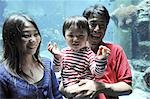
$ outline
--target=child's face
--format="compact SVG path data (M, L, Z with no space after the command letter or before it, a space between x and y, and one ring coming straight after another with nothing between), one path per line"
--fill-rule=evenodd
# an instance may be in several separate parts
M65 31L65 39L68 45L72 50L77 51L82 48L86 46L86 44L88 36L87 30L83 29L79 29L75 27L71 27Z

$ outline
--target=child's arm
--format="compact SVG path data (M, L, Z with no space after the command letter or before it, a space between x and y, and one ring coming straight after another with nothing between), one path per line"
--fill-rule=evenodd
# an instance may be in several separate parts
M99 46L99 50L97 52L97 59L101 60L99 59L105 59L109 56L110 52L110 49L105 46L101 46L103 45Z
M54 44L50 43L48 45L48 51L52 53L54 57L54 62L53 60L54 65L53 63L54 67L54 71L57 72L59 72L60 68L60 64L62 64L60 62L62 57L62 53L61 52L57 46L57 45L55 42Z
M55 57L58 59L62 57L61 54L61 52L57 46L57 44L56 43L52 44L51 41L48 45L48 51L51 52L54 56Z
M106 68L107 60L107 58L110 53L110 49L104 46L100 46L95 58L95 61L93 61L90 67L92 74L93 74L97 77L99 77L97 78L101 77L104 72Z

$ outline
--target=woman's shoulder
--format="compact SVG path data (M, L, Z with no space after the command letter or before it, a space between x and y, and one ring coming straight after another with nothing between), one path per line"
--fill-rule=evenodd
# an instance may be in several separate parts
M6 71L5 66L2 62L0 65L0 75L4 74Z
M5 80L9 78L10 76L10 75L6 69L4 64L0 64L0 80Z
M45 68L49 68L49 69L53 68L52 65L52 59L45 57L41 57L41 60Z
M41 57L41 61L43 62L47 62L51 63L51 59L46 57Z

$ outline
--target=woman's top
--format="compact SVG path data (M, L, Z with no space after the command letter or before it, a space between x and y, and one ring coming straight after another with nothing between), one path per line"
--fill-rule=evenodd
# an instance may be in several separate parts
M34 84L30 84L26 81L23 79L19 78L15 76L14 76L8 72L7 71L5 68L4 64L1 64L0 67L0 97L1 99L5 98L22 99L45 99L43 98L50 99L63 99L61 94L60 93L58 89L59 88L58 83L58 82L55 75L53 70L52 69L52 64L50 60L45 58L44 58L42 62L43 62L44 66L44 75L42 79L38 83Z

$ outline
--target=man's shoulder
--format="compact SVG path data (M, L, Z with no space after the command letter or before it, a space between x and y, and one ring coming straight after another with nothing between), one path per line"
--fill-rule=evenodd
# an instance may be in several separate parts
M111 43L104 43L106 46L107 47L111 50L123 50L123 49L119 44Z

